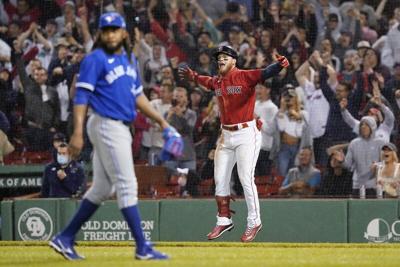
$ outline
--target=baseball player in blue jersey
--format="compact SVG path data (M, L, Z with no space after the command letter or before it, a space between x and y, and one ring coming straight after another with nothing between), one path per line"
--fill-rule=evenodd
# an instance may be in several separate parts
M153 249L150 243L145 240L141 227L141 221L138 209L137 182L133 167L133 162L131 146L132 140L128 125L136 118L136 108L155 121L163 128L163 135L165 140L164 153L166 157L182 154L182 140L178 133L152 108L147 98L142 92L142 87L135 58L130 51L128 35L125 22L122 16L114 12L102 14L99 21L100 34L96 49L88 55L81 63L76 95L74 101L74 131L69 144L72 156L78 156L83 146L83 132L88 106L94 111L87 121L88 135L94 148L93 163L93 184L84 197L76 213L65 229L56 235L49 243L52 248L69 260L79 260L84 258L74 250L74 237L84 223L92 216L102 202L107 199L115 188L119 207L128 224L136 243L135 258L141 260L147 260L151 259L160 260L168 259L167 255Z

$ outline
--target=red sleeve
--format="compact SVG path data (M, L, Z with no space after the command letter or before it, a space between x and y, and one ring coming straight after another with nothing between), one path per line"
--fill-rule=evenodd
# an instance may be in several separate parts
M150 26L151 26L151 30L159 40L165 44L169 43L168 42L168 35L166 31L162 28L160 24L157 20L152 20Z
M209 90L213 90L212 82L213 78L212 77L206 76L198 75L196 81L196 82L204 87L205 87Z
M261 75L262 69L256 69L252 70L242 70L241 72L241 76L242 80L246 83L251 87L253 87L258 84L261 80Z

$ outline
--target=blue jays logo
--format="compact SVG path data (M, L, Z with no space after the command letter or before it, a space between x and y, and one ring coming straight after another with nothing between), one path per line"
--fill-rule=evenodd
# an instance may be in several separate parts
M126 26L125 22L124 21L120 15L118 14L111 14L107 15L104 19L108 22L106 23L110 23L114 21L115 20L117 20L117 23L119 23L121 27L125 28Z
M107 16L105 19L108 23L112 22L115 18L115 16L111 15Z

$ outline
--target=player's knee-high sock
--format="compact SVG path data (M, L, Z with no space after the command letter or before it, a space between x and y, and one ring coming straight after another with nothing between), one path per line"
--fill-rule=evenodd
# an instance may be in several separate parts
M141 220L137 205L133 205L135 206L132 206L121 209L121 211L131 230L133 236L136 242L136 245L138 249L140 249L144 246L145 242L145 240L141 226Z
M91 202L87 199L83 199L78 210L75 214L74 216L67 226L61 233L62 236L69 237L73 238L80 229L83 224L92 216L99 206Z

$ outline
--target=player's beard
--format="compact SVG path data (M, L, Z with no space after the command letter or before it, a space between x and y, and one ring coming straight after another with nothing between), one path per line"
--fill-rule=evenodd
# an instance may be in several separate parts
M224 65L226 66L219 67L219 74L221 75L225 75L231 70L233 66L229 65Z
M110 44L103 44L103 48L107 54L113 54L117 52L118 51L120 51L123 46L123 41L120 42L120 43L115 46L111 46Z
M218 70L220 75L224 76L225 75L235 66L233 62L227 62L226 64L222 66L218 66Z

